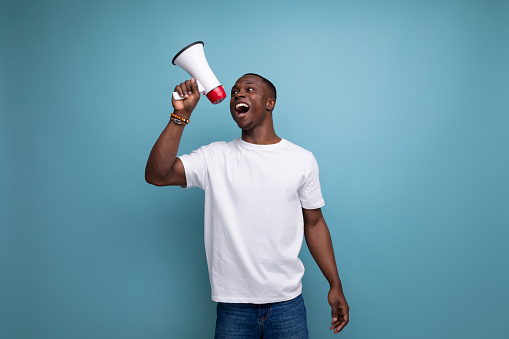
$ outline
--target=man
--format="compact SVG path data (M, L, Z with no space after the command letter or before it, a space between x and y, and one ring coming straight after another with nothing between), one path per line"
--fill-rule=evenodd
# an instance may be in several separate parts
M304 268L298 256L304 236L310 252L330 284L328 299L331 309L332 320L330 329L338 334L349 321L349 310L338 274L330 234L320 208L324 205L318 178L318 166L312 153L281 138L275 133L272 114L276 101L276 89L270 81L258 75L249 73L238 79L231 91L230 109L233 119L242 130L241 137L230 142L216 142L183 156L176 157L182 134L201 96L194 78L176 86L175 90L184 100L172 101L174 109L171 119L152 149L146 167L146 181L156 186L177 185L185 187L199 187L205 190L205 245L213 300L217 302L216 338L308 338L305 308L301 294Z

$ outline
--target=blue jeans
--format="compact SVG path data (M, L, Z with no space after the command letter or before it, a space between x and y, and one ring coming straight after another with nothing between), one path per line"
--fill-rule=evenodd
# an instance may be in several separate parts
M302 295L288 301L266 304L221 303L217 304L217 317L216 324L215 339L259 338L268 339L276 338L279 339L308 339L308 334L306 312Z

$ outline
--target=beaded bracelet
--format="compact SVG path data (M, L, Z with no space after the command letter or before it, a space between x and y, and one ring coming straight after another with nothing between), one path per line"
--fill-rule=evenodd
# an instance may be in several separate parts
M186 125L191 122L189 121L191 120L183 118L173 113L171 113L171 117L170 120L179 125L183 125L182 124ZM172 118L174 119L171 119Z

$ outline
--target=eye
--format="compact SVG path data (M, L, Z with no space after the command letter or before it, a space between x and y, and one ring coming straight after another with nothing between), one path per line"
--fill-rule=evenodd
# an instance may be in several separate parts
M255 90L251 87L248 87L247 90L249 92Z

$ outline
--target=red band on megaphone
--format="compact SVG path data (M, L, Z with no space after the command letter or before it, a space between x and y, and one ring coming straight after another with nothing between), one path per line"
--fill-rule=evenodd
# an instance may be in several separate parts
M226 97L226 93L225 93L223 85L220 85L212 90L206 95L212 104L218 104L222 102Z

